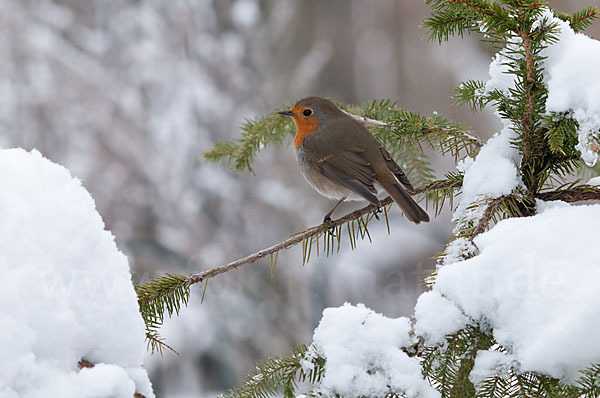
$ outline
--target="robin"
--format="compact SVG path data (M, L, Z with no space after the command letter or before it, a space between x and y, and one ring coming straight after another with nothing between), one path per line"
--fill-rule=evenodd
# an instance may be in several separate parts
M331 215L344 200L366 200L380 208L381 203L377 196L378 189L383 188L395 201L409 220L417 224L429 221L429 216L411 197L407 191L414 192L413 187L404 173L387 151L364 126L341 110L331 101L317 97L308 97L299 101L288 111L278 112L294 119L297 131L293 141L296 150L297 162L304 177L315 190L326 197L338 200L337 204L325 217L324 222L331 221Z

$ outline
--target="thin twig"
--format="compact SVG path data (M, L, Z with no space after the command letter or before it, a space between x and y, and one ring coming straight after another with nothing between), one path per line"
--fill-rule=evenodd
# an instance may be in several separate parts
M165 342L163 340L160 336L151 336L150 337L148 333L146 333L146 339L150 342L148 343L158 344L158 349L152 348L152 352L153 354L156 350L160 352L162 357L162 349L165 348L169 349L171 351L175 354L179 356L181 356L181 354L168 344Z
M276 244L248 256L203 272L188 275L184 283L188 285L199 283L216 276L254 262L265 257L284 249L287 249L305 240L319 235L324 232L338 227L348 222L359 219L360 217L378 210L377 206L371 204L333 221L316 226ZM414 195L427 192L433 190L449 188L457 185L457 182L452 180L438 181L416 188L414 192L409 192L410 195ZM387 206L393 202L392 197L387 197L381 201L381 207Z

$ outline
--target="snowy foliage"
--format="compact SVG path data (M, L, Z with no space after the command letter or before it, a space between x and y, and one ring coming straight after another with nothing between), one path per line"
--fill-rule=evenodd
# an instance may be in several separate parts
M548 90L548 98L546 104L547 112L563 112L571 114L579 125L578 137L579 141L577 148L587 165L592 166L596 163L598 156L598 137L600 133L600 99L598 95L600 91L600 79L598 79L598 65L600 65L600 41L591 38L581 33L575 33L568 23L553 16L550 12L549 23L557 24L560 31L557 42L549 46L544 53L547 58L545 62L545 72Z
M347 303L340 307L326 309L313 337L313 348L320 355L326 358L325 371L319 390L326 396L361 397L383 397L392 392L404 392L408 398L415 397L432 398L439 397L439 393L423 379L418 359L409 357L402 349L413 344L409 335L411 328L409 318L390 319L374 312L361 304L354 306Z
M516 365L508 354L498 351L490 351L482 350L477 353L473 369L470 374L469 377L472 383L476 385L480 383L491 376L496 376L504 378L508 377L509 373L509 370L514 369Z
M518 173L518 166L520 162L520 155L511 143L516 137L515 131L506 126L501 133L494 135L481 149L475 159L467 157L458 164L457 169L464 174L460 202L453 215L453 219L456 223L453 233L457 234L468 225L482 218L485 207L478 204L510 193L522 183ZM474 253L476 249L471 242L464 238L458 238L451 242L446 250L444 260L445 264L456 262Z
M416 334L423 337L426 344L431 345L442 344L445 340L446 335L452 334L468 325L469 320L462 312L456 304L442 296L438 291L432 290L424 293L419 296L415 309L415 324L414 329Z
M152 389L145 370L141 367L145 351L144 324L139 313L137 299L132 285L127 258L117 249L112 234L104 229L104 224L96 209L92 197L66 169L44 158L36 151L29 153L21 149L0 150L0 251L2 255L0 261L0 316L3 320L0 332L2 362L0 366L0 397L132 397L135 391L152 398ZM81 367L77 364L84 359L94 367Z
M460 328L465 315L491 328L496 341L509 349L508 357L514 359L521 371L536 371L571 383L580 376L579 371L600 361L600 338L596 332L600 309L591 303L600 302L600 291L596 288L600 270L595 240L595 220L600 218L600 205L574 206L564 204L550 207L537 216L502 220L490 231L475 238L475 243L479 249L478 255L464 261L442 267L439 271L433 289L463 311L444 325L443 333L452 334ZM436 306L429 306L428 311L416 312L417 324L441 310ZM420 329L430 335L439 333L439 325ZM457 325L456 330L448 330L447 325Z

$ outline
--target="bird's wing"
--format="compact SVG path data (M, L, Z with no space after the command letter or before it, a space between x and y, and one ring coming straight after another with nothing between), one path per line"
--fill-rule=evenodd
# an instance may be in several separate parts
M387 150L380 145L380 151L383 157L386 162L387 166L392 172L403 186L405 188L411 192L414 192L414 189L407 176L400 167L393 159Z
M308 140L308 136L304 143L304 160L309 163L324 176L344 186L374 204L379 205L380 203L376 195L377 191L374 186L375 178L375 172L368 161L359 154L363 151L359 149L342 150L335 154L332 154L322 149L324 145L319 145L319 140L315 139Z

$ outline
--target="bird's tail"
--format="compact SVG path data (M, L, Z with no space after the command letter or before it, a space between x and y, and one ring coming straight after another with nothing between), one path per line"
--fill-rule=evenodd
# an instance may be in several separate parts
M396 181L392 182L386 182L381 182L384 188L401 209L407 218L407 219L416 224L423 222L429 222L430 220L428 215L412 198L405 189L400 186Z

